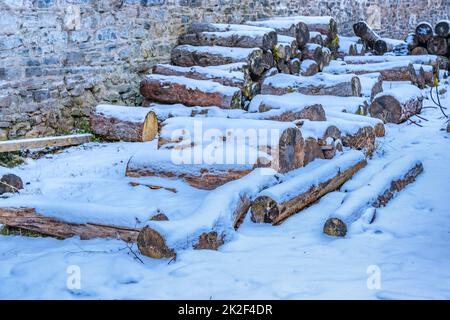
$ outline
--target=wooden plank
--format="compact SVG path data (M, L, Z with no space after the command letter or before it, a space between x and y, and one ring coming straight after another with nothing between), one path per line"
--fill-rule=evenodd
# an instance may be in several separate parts
M61 147L68 146L77 145L90 142L93 134L75 134L73 135L69 135L53 137L48 137L28 139L9 140L0 142L0 152L8 152L25 150L32 149L51 147Z

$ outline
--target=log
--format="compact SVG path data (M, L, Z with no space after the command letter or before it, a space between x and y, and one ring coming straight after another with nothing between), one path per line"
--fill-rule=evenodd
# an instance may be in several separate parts
M381 73L377 72L373 73L370 73L362 74L358 76L361 84L361 93L363 97L368 97L371 102L375 96L379 93L383 91L383 85L382 87L383 79ZM366 112L362 113L366 115Z
M297 23L301 22L305 23L308 28L309 32L317 32L323 35L326 35L328 39L327 42L329 43L333 41L337 36L338 32L337 28L337 24L334 18L330 16L290 16L286 17L276 17L275 19L292 21Z
M391 162L383 168L382 173L378 173L371 178L369 184L347 194L344 199L340 207L329 217L324 226L323 230L325 234L332 236L344 237L351 223L358 219L365 213L368 208L377 208L386 205L395 195L409 184L415 181L417 177L423 170L423 166L421 162L409 156L405 156Z
M379 119L367 116L355 114L350 113L346 112L330 110L327 110L326 113L327 120L332 121L338 123L340 119L343 120L352 121L358 123L366 123L373 127L374 132L377 137L383 137L385 134L385 129L383 121Z
M301 48L309 41L309 28L304 22L300 21L296 22L290 21L285 21L277 19L267 19L269 20L253 21L247 21L246 24L248 25L267 28L273 28L277 33L281 35L290 36L296 38L298 47Z
M309 44L306 44L302 51L302 60L310 59L316 61L319 67L319 70L322 70L324 63L323 58L322 47L319 45L311 43L307 43Z
M191 248L217 250L224 242L232 239L240 225L244 220L251 203L259 192L264 189L279 183L280 178L277 174L269 169L258 169L248 175L236 181L228 183L209 193L195 213L187 218L173 221L150 221L147 228L143 228L138 240L138 246L141 253L154 258L173 258L181 250Z
M411 51L411 55L417 55L421 56L424 55L428 55L428 50L426 48L422 47L421 48L420 46L415 48Z
M412 85L404 85L383 92L377 95L372 102L370 106L370 112L371 116L382 120L386 123L400 123L405 121L415 114L419 114L422 108L422 104L423 98L421 90Z
M181 103L190 106L216 106L227 109L241 108L241 92L239 88L234 87L224 86L216 82L207 80L198 80L175 76L168 76L152 74L142 80L140 86L140 93L145 97L157 101L165 103Z
M414 49L419 46L419 41L415 33L409 33L405 39L405 41L407 45L407 47L410 52Z
M419 44L427 44L427 43L433 36L433 29L431 25L429 23L425 22L421 22L416 26L415 33Z
M70 135L50 137L23 139L12 140L0 141L0 152L7 152L22 151L32 149L42 148L61 147L71 146L78 145L90 142L93 134L73 134L75 135Z
M344 57L344 62L348 64L364 64L383 63L392 62L407 61L413 64L426 65L433 66L440 63L440 58L435 55L425 55L393 56L388 56L348 56Z
M139 107L133 107L110 105L98 105L92 113L90 117L90 126L93 132L108 141L144 142L153 140L158 132L158 122L156 114L147 108Z
M297 56L299 50L297 41L295 37L286 36L282 35L278 35L277 39L278 42L276 43L288 45L291 49L291 50L290 54L291 58L301 58Z
M280 43L275 44L272 51L273 51L273 56L275 61L277 62L281 60L286 61L286 62L290 60L292 52L292 48L290 44L288 43L278 42Z
M185 33L190 33L213 32L220 32L239 31L239 32L243 31L250 32L254 31L259 32L265 32L269 33L275 31L273 28L267 28L248 25L242 24L236 24L216 23L198 22L194 22L189 25Z
M385 40L384 40L371 28L367 24L365 21L359 21L353 25L353 29L355 34L363 40L367 47L373 50L376 55L382 55L388 51L388 45Z
M255 96L249 105L248 110L250 114L257 113L265 113L271 110L296 110L303 107L311 106L316 104L321 105L326 112L330 111L354 113L363 113L362 110L368 109L367 103L365 98L357 97L343 97L323 95L319 96L302 94L295 92L281 95L267 95L263 94ZM324 121L325 119L323 114L318 114L317 117L311 117L305 118L314 121Z
M186 67L191 67L196 65L201 66L212 66L243 62L248 66L250 73L254 76L260 76L264 70L263 59L263 50L256 48L242 48L215 46L202 46L180 45L174 47L171 52L171 60L174 65Z
M264 120L244 119L235 119L214 117L200 118L177 117L166 120L162 125L159 136L158 148L180 150L177 155L182 163L194 164L201 163L210 163L225 164L224 167L243 163L246 170L255 166L271 166L274 170L283 173L302 166L304 154L303 149L303 139L300 132L294 123ZM199 157L204 159L197 159L190 148L196 148L200 153Z
M261 91L262 94L269 94L280 95L292 92L297 92L305 94L316 95L354 96L360 96L361 92L361 85L357 76L349 74L341 75L333 75L322 73L308 77L283 74L279 74L266 78L262 84Z
M299 75L301 68L301 63L300 59L296 58L295 59L291 59L288 63L289 71L289 73L295 75Z
M322 34L318 32L314 31L310 31L310 43L312 43L320 45L322 47L324 46L324 42Z
M212 32L188 33L180 35L178 39L178 44L184 44L198 46L219 46L230 47L253 48L260 48L264 50L272 49L273 46L277 44L277 35L275 31L256 31L254 30L250 31L240 30L238 31Z
M324 195L337 189L345 182L351 178L356 172L366 165L366 161L364 156L361 152L355 151L350 151L330 160L323 160L322 166L313 166L310 170L309 166L299 169L293 177L279 184L260 192L258 196L252 204L251 209L251 218L253 222L264 223L270 223L274 225L278 225L288 218L320 199Z
M434 31L436 35L440 37L447 38L450 36L450 20L440 20L435 26L435 27Z
M300 75L303 76L312 76L318 73L319 71L319 66L316 61L310 59L306 59L301 62L300 71Z
M427 43L427 49L428 53L435 55L447 56L448 52L448 46L447 39L442 37L438 37L434 36Z
M276 64L277 68L280 73L289 74L290 74L289 66L287 62L283 60L278 60Z
M0 209L0 224L31 231L41 234L63 239L79 236L81 240L87 240L97 238L107 238L120 239L126 242L136 242L139 233L139 229L89 223L81 224L76 224L67 222L54 218L38 214L34 208L6 208L4 207Z

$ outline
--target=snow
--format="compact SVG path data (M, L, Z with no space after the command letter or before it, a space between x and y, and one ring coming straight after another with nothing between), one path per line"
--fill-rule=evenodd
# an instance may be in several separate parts
M375 85L380 81L381 75L380 73L376 72L372 73L367 73L359 75L358 76L361 86L361 92L362 96L370 98L372 95L372 90Z
M235 94L241 90L239 88L221 85L222 84L209 80L198 80L184 77L180 76L168 76L156 74L150 74L145 78L149 80L154 80L162 82L162 85L175 83L178 84L183 85L188 88L194 90L200 90L204 92L212 93L216 92L231 96Z
M297 110L302 106L306 106L314 104L321 104L326 111L330 110L337 111L345 111L351 113L356 113L361 106L364 106L366 99L359 97L343 97L324 95L318 96L306 95L295 92L278 96L274 95L265 95L263 94L255 96L250 103L248 111L251 112L259 112L260 107L263 103L266 107L270 107L274 109L280 109L288 111L291 110Z
M361 115L338 111L335 111L330 109L326 109L326 116L328 120L335 121L339 121L339 119L341 119L363 123L367 123L371 125L372 126L374 126L378 124L383 124L383 121L377 118L373 118L369 116L365 116Z
M290 200L308 191L313 187L330 180L335 177L337 172L343 172L365 159L363 152L352 150L344 153L330 160L316 160L321 162L320 166L314 166L311 170L308 165L302 168L296 169L294 173L291 174L291 178L261 192L258 196L268 196L279 204Z
M177 261L157 260L140 256L144 263L137 261L121 241L101 239L82 241L77 238L62 240L13 236L0 236L0 299L215 299L364 299L450 299L450 207L448 195L450 177L449 162L450 134L441 130L445 122L439 109L426 108L420 115L429 121L414 118L422 127L407 123L386 125L386 137L378 139L374 158L339 191L330 193L308 208L276 227L250 222L249 217L227 243L217 251L203 250L186 250L178 252ZM104 209L90 213L90 220L101 214L99 221L134 226L136 216L144 221L159 209L175 221L194 214L210 191L195 190L181 181L152 177L135 179L124 177L126 163L131 156L144 148L155 148L154 141L143 143L92 143L67 149L61 153L34 160L12 169L0 167L1 175L10 172L20 175L26 184L23 192L0 199L1 206L12 204L26 206L38 200L50 203L70 202L77 206L77 213L58 212L58 217L76 221L78 215L84 214L86 204L93 203ZM418 156L424 165L424 172L384 207L378 208L375 220L371 225L362 219L353 223L345 239L326 237L322 231L325 220L339 208L346 194L343 189L353 190L368 183L374 175L382 175L384 166L402 155ZM71 266L79 266L81 273L81 289L69 289L67 269ZM128 186L131 180L178 188L178 193ZM366 286L371 266L379 268L381 277L380 287L372 288ZM449 84L440 99L444 106L450 105ZM117 214L118 208L122 209L122 215ZM433 105L430 99L426 105Z
M201 74L209 78L217 78L232 79L236 81L244 81L245 77L243 72L223 70L218 68L205 67L197 66L187 67L175 66L167 64L159 64L158 66L165 68L170 69L176 72L185 73L192 72Z
M146 117L151 110L145 107L133 107L114 105L102 105L97 106L95 110L97 114L100 114L110 118L115 118L124 121L139 123L143 123Z
M31 144L35 142L51 140L51 141L64 140L70 138L74 138L76 137L81 138L86 137L90 137L93 135L89 134L75 134L71 135L57 136L52 137L32 138L23 139L17 140L12 140L0 141L1 146L13 145L17 144L20 141L21 144Z
M330 16L289 16L285 17L274 17L274 19L285 20L299 22L303 22L306 24L311 25L320 24L324 24L328 25L330 22L330 20L334 20L334 18Z
M218 23L214 23L210 25L214 26L213 27L217 28L217 31L247 31L245 32L254 31L260 31L269 32L276 31L272 28L257 27L253 26L240 24L230 24Z
M344 62L353 64L376 63L391 62L398 61L408 61L414 64L430 64L436 61L438 57L434 55L418 55L396 56L390 56L383 55L385 56L348 56L344 57Z
M389 163L382 168L383 175L375 174L370 178L368 184L357 189L349 193L344 197L342 205L330 216L339 219L347 224L352 222L359 218L363 214L364 210L371 206L377 199L381 195L390 188L392 181L396 181L404 178L408 171L414 167L421 164L419 157L410 155L401 157Z
M296 38L294 37L283 35L277 35L277 39L278 43L283 43L288 44L292 46L296 45Z
M203 32L201 33L211 37L218 38L240 37L251 37L255 38L258 37L262 37L268 34L268 32L276 32L273 30L268 29L270 28L266 28L261 30L260 29L250 30L234 30L230 31L212 32Z
M287 21L271 19L267 19L269 20L253 21L246 21L245 24L253 26L261 27L272 28L279 32L282 30L287 30L292 28L295 29L295 23L292 21ZM292 34L289 36L293 36Z
M349 82L353 77L357 76L353 74L346 74L336 75L324 73L318 73L313 76L299 76L281 73L276 75L268 77L264 80L263 85L269 85L276 88L292 87L293 88L297 87L318 86L322 85L327 87L335 85L344 82Z

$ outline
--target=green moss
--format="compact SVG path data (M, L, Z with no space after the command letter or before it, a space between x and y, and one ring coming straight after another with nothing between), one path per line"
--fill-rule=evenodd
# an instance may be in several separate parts
M287 90L288 93L292 93L296 92L294 88L290 87L288 87Z
M74 125L76 129L72 130L71 132L66 134L92 134L93 136L90 141L97 142L101 142L103 141L100 136L99 136L92 132L88 118L82 117L84 118L77 118L77 121L75 121Z
M25 162L22 153L18 151L16 152L8 152L0 153L0 166L11 168L20 165Z
M40 237L46 237L48 236L34 231L24 229L5 225L1 227L0 228L0 235L7 236L11 235L15 235L29 237L35 237L33 238Z
M277 62L278 62L280 58L279 56L279 52L277 47L275 44L272 48L272 51L273 57L276 63Z

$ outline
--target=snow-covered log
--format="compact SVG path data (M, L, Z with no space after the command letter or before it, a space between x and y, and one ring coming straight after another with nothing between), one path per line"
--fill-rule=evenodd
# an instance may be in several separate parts
M48 217L37 213L34 208L0 208L0 223L8 226L36 232L40 234L64 239L76 236L78 236L83 240L87 240L97 238L107 238L120 239L127 242L136 242L139 233L139 229L128 228L115 226L89 223L79 224L69 223L52 217Z
M424 47L419 46L411 50L411 55L428 55L428 50Z
M281 44L288 45L291 49L290 55L292 59L293 58L296 57L296 53L299 49L297 41L295 37L293 37L282 35L278 35L278 42L276 43Z
M371 116L382 120L386 123L400 123L405 121L415 114L419 114L422 108L422 104L423 98L421 90L415 86L411 85L404 85L383 92L377 95L372 102L370 108L370 112Z
M21 151L31 149L45 148L70 146L77 145L90 142L93 134L72 134L74 135L57 136L37 138L22 139L12 140L0 141L0 152L6 152Z
M269 110L297 110L299 107L317 104L321 105L325 111L331 111L346 112L354 114L355 113L364 113L363 111L368 108L365 98L357 97L343 97L324 95L307 95L295 92L281 95L276 95L264 94L258 95L250 102L248 110L250 113L257 112L265 112ZM317 120L321 121L322 117L315 119L308 119L311 120Z
M200 22L194 22L189 25L186 32L187 33L215 32L242 31L250 32L253 31L259 32L263 31L264 32L271 32L276 31L272 28L267 28L241 24L214 23Z
M418 40L419 44L424 44L426 45L429 39L430 40L433 36L433 30L432 25L427 22L422 22L418 24L417 25L415 31L416 36Z
M297 92L305 94L316 95L354 96L360 96L361 92L361 85L358 77L354 74L334 75L323 73L319 73L315 75L308 77L284 74L279 74L266 78L262 84L261 93L266 94L282 95L291 92Z
M294 58L296 59L292 59L288 62L289 72L291 74L297 75L300 73L301 67L301 62L299 58Z
M306 59L301 62L300 71L300 75L303 76L312 76L318 73L319 71L319 66L316 61L310 59Z
M100 136L109 141L143 142L153 140L158 132L158 120L156 114L148 108L140 107L132 107L112 105L98 105L92 113L90 117L90 127L95 134Z
M439 63L440 60L438 56L434 55L418 55L396 56L389 56L385 55L383 56L348 56L344 57L344 61L348 64L364 64L383 63L390 62L407 61L413 64L421 64L433 66Z
M209 32L189 33L183 34L178 37L178 43L197 46L219 46L230 47L253 48L260 48L267 51L277 44L277 35L275 31L238 30L240 31Z
M309 41L309 28L304 22L300 21L294 21L274 19L267 19L269 20L253 21L247 21L246 24L248 25L260 27L271 28L275 29L276 33L281 35L290 36L296 38L298 47L301 48Z
M149 99L165 103L182 103L189 106L216 106L227 109L241 108L241 91L239 88L226 86L216 82L208 80L198 80L177 76L169 76L154 74L150 74L141 81L140 87L140 91L143 96Z
M322 34L318 32L314 31L310 31L310 43L318 44L319 45L323 47L324 45L324 39Z
M263 50L259 48L241 48L217 46L202 46L180 45L173 48L171 52L171 60L174 65L188 67L197 65L200 66L212 66L228 64L240 62L245 62L248 67L251 74L258 77L264 71L263 56Z
M366 165L366 161L364 155L358 151L350 151L330 160L323 160L323 165L301 168L292 173L291 178L279 184L260 192L258 196L252 204L251 209L251 217L252 221L262 223L271 223L275 226L320 199L324 195L337 189L345 182L351 178L356 172Z
M373 29L369 27L365 21L359 21L353 25L353 29L355 34L362 39L366 46L373 50L378 55L382 55L388 51L388 45L385 40L380 37Z
M347 194L344 199L340 207L329 217L324 226L323 232L331 236L335 236L344 237L347 233L348 228L350 224L361 217L368 209L372 211L376 208L386 205L395 195L409 184L415 181L416 177L423 171L423 166L421 162L415 158L410 156L405 156L393 161L384 167L382 171L376 174L370 179L370 183Z
M434 31L436 35L440 37L447 38L450 36L450 20L440 20L435 26Z
M383 91L383 87L382 84L383 82L381 73L377 72L373 72L375 73L369 73L358 75L361 85L361 93L363 97L369 97L371 102L375 96L379 93Z
M320 71L322 69L324 64L323 61L322 47L319 45L312 43L307 43L303 49L302 50L302 58L303 60L310 59L316 61L316 62L319 66Z
M446 38L434 36L427 42L427 50L429 54L444 56L448 55L448 41Z
M232 239L236 230L243 221L252 201L260 191L279 183L280 178L272 169L257 169L241 179L227 183L208 194L198 209L189 218L173 221L150 221L147 228L143 228L138 238L138 248L142 254L155 258L173 258L179 250L191 248L198 249L211 249L216 250L223 243Z
M383 121L377 118L345 112L332 110L327 108L326 113L327 120L332 121L339 123L340 120L344 120L351 121L358 123L366 123L373 127L375 135L378 137L383 137L385 134L385 129Z

